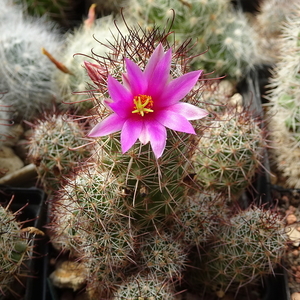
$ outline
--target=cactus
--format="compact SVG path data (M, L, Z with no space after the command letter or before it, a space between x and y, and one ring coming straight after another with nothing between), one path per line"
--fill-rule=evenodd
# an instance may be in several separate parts
M33 130L32 135L30 136L28 148L28 158L31 162L36 163L39 180L46 190L50 193L60 184L63 177L74 169L78 163L82 162L87 158L90 153L87 147L80 147L87 143L84 137L85 137L84 124L77 122L67 115L58 113L53 114L46 113L36 120L35 124L32 124Z
M299 56L300 50L299 35L300 37L299 24L300 6L297 4L294 17L290 17L283 30L283 36L279 39L280 45L280 53L278 58L278 62L270 80L270 89L267 98L270 102L268 106L268 115L270 119L269 126L270 136L272 140L272 148L270 152L274 164L272 167L275 172L286 178L282 184L291 187L298 187L300 184L299 162L300 149L299 151L300 129L299 123L300 119L300 109L299 86L300 80L299 73Z
M68 72L63 72L59 69L56 69L52 78L53 83L57 90L58 97L58 101L64 103L69 103L66 105L61 105L65 108L70 109L70 103L77 111L77 113L85 114L94 104L93 97L87 92L83 92L90 88L87 83L89 79L87 72L84 66L88 62L93 62L93 59L88 56L93 56L92 53L97 53L97 56L107 56L106 52L110 52L108 48L103 46L101 43L113 43L118 31L114 24L114 20L112 15L110 15L96 20L88 19L78 28L71 32L67 32L64 38L65 42L60 52L55 58L67 68ZM126 32L126 27L122 22L120 30L124 35ZM89 11L93 11L95 8L93 5Z
M175 213L176 217L171 231L174 235L181 239L188 249L190 249L195 246L200 247L204 244L208 243L209 240L212 239L215 233L218 229L220 223L227 219L228 210L226 202L227 200L223 193L217 193L210 191L200 190L192 195L187 196L183 202L176 209Z
M188 72L189 43L170 45L168 41L170 33L155 27L148 30L136 29L128 26L128 35L117 35L114 42L108 42L106 56L98 55L97 50L92 56L93 60L83 63L93 83L90 92L94 100L87 126L92 128L88 135L93 141L92 156L87 164L64 177L66 181L51 202L51 222L50 226L51 241L59 251L69 251L72 258L81 261L89 271L86 289L89 299L175 299L175 293L182 288L177 286L183 277L195 250L197 254L191 266L198 285L201 277L197 272L200 258L204 248L213 241L221 240L221 244L214 244L210 249L231 245L222 234L244 241L248 238L247 225L241 221L249 219L247 214L229 219L228 201L237 196L250 182L258 167L266 145L264 133L260 123L247 110L228 102L228 95L220 97L214 93L215 86L202 84L202 71ZM267 219L261 230L264 238L284 242L282 235L268 232L274 227L278 230L280 223L271 212L262 216L253 209L254 221ZM198 121L208 114L199 108L203 99L215 98L212 104L205 104L211 113L211 118ZM231 274L238 282L236 286L249 282L238 274ZM246 272L251 269L244 258ZM223 291L230 285L230 281L222 286ZM240 231L237 223L245 225ZM88 115L83 111L84 119ZM264 264L264 273L268 271ZM239 229L239 236L234 236Z
M281 0L269 0L267 1L262 1L258 8L258 13L256 13L252 21L253 26L258 34L254 37L258 39L257 44L259 55L263 56L266 62L273 64L277 62L280 51L280 45L279 41L284 25L288 20L291 17L296 14L297 9L294 8L300 3L296 0L289 1Z
M127 279L127 281L122 284L114 295L113 300L123 300L128 299L137 300L142 299L171 300L176 300L175 292L169 287L167 283L158 279L152 275L148 275L138 274Z
M26 271L24 267L25 262L30 259L30 253L32 246L30 246L30 239L26 239L26 236L24 232L22 232L21 225L16 219L16 215L10 212L9 207L3 208L5 207L0 206L0 218L1 222L0 231L1 232L0 239L1 252L0 253L0 299L1 299L14 291L12 285L19 276L24 276Z
M141 267L148 271L150 274L154 274L157 279L161 280L174 281L178 281L183 276L181 275L185 268L188 262L188 253L186 250L186 245L177 240L170 234L164 232L162 233L151 233L147 235L143 235L141 238L140 257L141 255L140 263Z
M260 59L256 55L256 40L254 37L256 34L249 24L245 15L240 11L235 10L229 0L200 1L196 0L188 0L186 1L178 0L170 2L162 0L146 1L130 0L125 8L125 15L127 19L132 20L144 26L150 26L154 24L163 27L168 20L176 34L176 39L180 45L188 38L200 41L193 46L193 54L197 55L206 51L203 55L197 57L191 62L194 69L204 69L205 72L211 72L215 70L216 76L221 76L226 75L233 80L238 80L243 77L245 70L253 68L256 62Z
M117 180L112 174L103 172L96 166L94 166L82 171L72 178L69 178L67 183L61 188L52 203L50 212L51 222L49 225L51 240L53 244L59 250L70 251L71 256L81 260L85 265L89 273L87 280L87 288L91 294L106 293L113 289L118 279L118 274L122 272L133 260L135 236L134 229L130 224L129 214L124 203L125 196L123 191L123 187L118 184ZM97 287L100 283L100 291Z
M234 199L238 197L243 190L249 185L262 159L266 146L266 140L264 130L260 128L260 122L256 119L245 109L239 113L238 108L229 108L219 113L204 132L197 146L197 149L193 157L194 170L196 174L196 181L205 189L211 189L217 191L227 192L230 199Z
M282 220L278 213L253 206L244 211L241 211L229 219L227 224L221 224L219 230L214 236L215 242L208 246L205 255L201 255L201 260L196 253L195 257L198 262L192 265L197 267L190 271L193 273L190 278L193 284L199 285L201 283L215 291L222 298L227 290L229 290L237 292L242 286L262 278L264 275L273 273L274 267L280 262L285 250L285 243L287 239Z
M13 108L15 112L15 120L31 120L45 109L50 108L55 101L55 95L53 86L51 82L51 76L55 68L40 51L43 46L54 53L60 49L60 37L57 31L52 24L46 22L42 19L35 19L27 17L16 12L17 15L13 15L9 19L4 13L0 15L1 42L0 47L0 58L2 62L0 66L0 90L4 93L2 97L2 101ZM9 6L12 10L12 15L18 9Z
M114 133L97 139L98 147L100 149L99 160L100 165L107 171L111 172L118 177L119 182L126 188L131 197L127 199L127 204L132 212L135 219L135 226L142 228L146 231L152 226L159 228L165 223L166 218L172 214L174 209L182 199L185 189L183 181L189 174L187 168L191 154L193 141L198 138L182 132L176 133L169 130L168 137L164 153L158 161L151 149L149 143L144 145L137 143L126 153L122 155L122 147L119 133ZM124 74L123 57L119 55L123 53L140 66L145 67L152 53L161 40L164 41L164 36L156 28L142 35L136 30L131 30L129 37L121 37L112 48L113 51L108 58L100 63L100 67L112 74L117 79L122 78L122 72ZM184 57L187 55L184 48L179 48L174 55L173 61L176 62L171 65L171 72L172 76L177 77L183 74L186 69ZM185 101L194 104L199 105L200 84L197 88L185 97ZM107 91L103 84L99 84L96 96L99 100L107 98ZM99 103L99 107L95 107L95 112L98 112L100 119L104 118L107 113L102 111L103 104ZM196 127L201 127L201 122L195 122Z

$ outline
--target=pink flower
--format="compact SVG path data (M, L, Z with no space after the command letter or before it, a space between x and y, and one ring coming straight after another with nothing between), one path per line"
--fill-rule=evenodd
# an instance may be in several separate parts
M109 75L107 80L109 94L111 98L106 100L106 104L112 109L113 113L96 125L87 136L92 137L98 137L107 135L121 130L121 148L123 153L129 150L138 138L142 144L150 143L156 158L160 157L165 149L167 136L166 127L176 131L195 134L195 130L188 120L193 120L200 119L206 116L208 112L189 103L179 102L191 91L203 71L195 71L187 73L175 79L170 78L170 73L172 54L172 50L164 51L163 47L160 43L151 56L146 67L143 71L133 62L125 57L125 61L127 73L123 73L123 85L115 79Z

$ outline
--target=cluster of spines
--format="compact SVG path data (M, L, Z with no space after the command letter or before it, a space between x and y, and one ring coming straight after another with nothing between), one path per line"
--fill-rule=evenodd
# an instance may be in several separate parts
M193 158L196 177L196 181L205 189L210 189L228 194L229 198L236 198L252 180L262 160L266 143L265 133L260 124L246 109L239 111L237 107L229 107L216 115L215 119L211 121L207 129L203 131L203 134L199 141L196 151Z
M198 190L198 191L186 197L185 201L178 205L175 212L176 216L170 231L179 238L186 246L190 250L193 246L200 247L205 244L213 238L214 234L218 229L220 223L227 219L228 210L227 203L227 197L224 197L224 194L206 190Z
M36 164L40 182L50 194L52 190L59 186L63 177L74 169L79 163L84 161L90 154L90 153L87 147L83 147L86 143L84 125L76 121L71 117L66 114L58 113L50 113L46 112L33 124L32 133L30 137L28 148L28 156L29 160Z
M113 298L113 300L126 300L130 299L135 300L141 299L158 300L172 300L176 299L175 292L170 286L162 280L157 278L152 274L151 275L143 274L138 274L130 277L124 282L120 285Z

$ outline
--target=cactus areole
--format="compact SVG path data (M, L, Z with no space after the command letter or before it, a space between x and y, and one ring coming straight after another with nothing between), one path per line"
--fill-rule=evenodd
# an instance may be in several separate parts
M111 76L108 76L107 85L110 98L105 101L108 107L110 107L113 113L96 125L87 136L92 137L101 137L121 130L121 148L123 153L129 150L138 139L143 144L150 142L151 146L156 158L160 157L165 149L167 134L166 128L177 131L191 134L195 134L195 130L189 121L203 118L208 114L205 110L188 103L180 102L194 87L203 71L195 71L187 73L175 79L171 78L170 73L172 57L172 48L165 52L162 44L159 44L152 54L144 70L141 70L139 66L129 59L125 58L125 64L127 73L122 73L123 85Z

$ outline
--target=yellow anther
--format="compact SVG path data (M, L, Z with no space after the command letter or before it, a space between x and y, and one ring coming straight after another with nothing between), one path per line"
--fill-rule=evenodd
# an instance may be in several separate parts
M145 113L153 112L154 111L150 108L153 107L153 101L151 96L145 95L137 95L139 96L135 96L133 100L135 106L134 107L134 111L133 109L132 113L138 113L142 116L144 116Z

